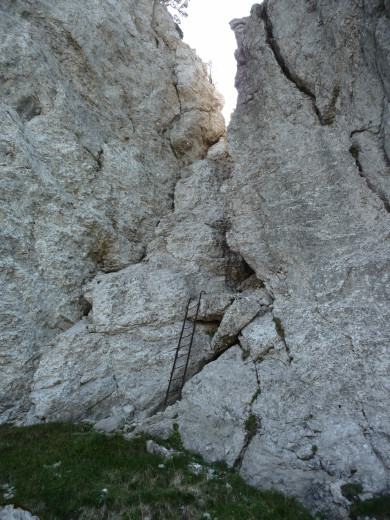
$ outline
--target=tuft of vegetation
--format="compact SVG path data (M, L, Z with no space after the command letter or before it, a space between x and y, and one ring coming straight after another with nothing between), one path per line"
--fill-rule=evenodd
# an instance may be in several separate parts
M314 444L313 446L312 444L311 450L313 454L317 453L318 449L318 446Z
M275 327L278 334L283 341L285 340L285 332L283 326L282 326L280 318L276 317L274 317L272 321L275 323Z
M374 518L377 520L388 520L390 517L390 496L387 495L378 497L365 501L358 501L351 505L350 511L351 519L354 520L358 517L363 517Z
M181 437L179 430L179 425L176 423L174 423L173 428L174 429L173 433L169 436L168 441L169 447L174 449L175 450L184 450Z
M250 404L251 407L252 405L257 399L261 393L261 388L259 387L253 395L249 404Z
M359 495L359 494L363 492L363 488L361 484L357 483L349 483L342 485L340 489L342 494L345 498L351 502L355 502L360 500Z
M148 516L154 520L196 520L209 517L221 520L313 520L312 516L295 500L275 491L263 492L246 484L239 475L229 469L223 464L207 464L198 456L185 451L169 460L146 451L146 436L129 440L120 435L106 435L91 431L90 425L76 425L65 423L51 423L19 428L9 425L0 425L0 505L12 503L29 510L43 520L77 519L86 520L102 519L139 520ZM180 434L176 425L174 432L168 442L175 448L181 446Z
M245 429L249 438L252 439L257 432L258 428L258 421L255 415L254 414L250 414L249 418L246 420L245 425Z

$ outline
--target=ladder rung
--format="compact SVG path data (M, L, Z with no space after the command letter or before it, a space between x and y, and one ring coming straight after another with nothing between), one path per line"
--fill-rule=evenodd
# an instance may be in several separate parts
M178 349L176 346L175 348L170 350L166 351L166 353L176 352Z
M180 382L178 385L177 382L175 387L175 385L171 383L171 384L170 388L169 386L170 392L177 392L175 391L180 390Z
M174 370L180 370L178 369L182 368L186 366L186 364L182 365L181 365L178 367L176 367L176 365Z
M188 346L190 345L188 344L187 344L183 346L180 343L180 345L174 348L175 349L171 349L165 352L168 353L179 351L187 347Z
M184 374L181 375L175 378L172 378L171 381L172 382L179 379L183 379L183 376Z
M171 385L169 393L174 393L179 391L181 387L181 385L179 384L176 386Z
M180 351L185 349L191 345L189 344L187 344L181 347L180 348L179 350L178 348L178 352L180 352Z

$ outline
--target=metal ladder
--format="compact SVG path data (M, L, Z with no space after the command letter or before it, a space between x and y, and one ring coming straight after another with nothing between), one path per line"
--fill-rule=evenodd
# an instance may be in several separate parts
M179 339L171 372L165 399L164 406L166 408L171 400L171 404L177 400L181 400L183 387L185 383L189 362L194 336L196 325L196 321L198 316L202 295L204 291L199 294L198 300L192 297L189 300L187 305Z

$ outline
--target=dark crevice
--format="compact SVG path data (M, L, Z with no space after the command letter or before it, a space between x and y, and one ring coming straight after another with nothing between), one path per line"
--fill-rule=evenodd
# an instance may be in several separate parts
M267 3L263 3L260 15L264 23L266 34L266 41L272 51L277 62L286 78L291 82L304 94L309 97L312 103L314 111L316 114L321 125L326 126L324 125L331 124L329 121L325 120L316 104L316 97L298 76L289 69L283 57L279 46L273 32L273 25L268 13L267 7Z
M319 459L319 464L321 468L325 473L331 477L334 477L335 473L330 471L329 470L325 468L321 459Z
M182 113L182 106L180 97L177 85L177 81L176 83L173 83L173 85L175 89L179 105L180 113L181 115Z
M247 450L251 442L258 432L261 426L259 418L255 414L251 413L250 414L244 425L245 427L246 433L244 441L243 446L237 458L234 463L233 468L239 471L241 469L244 457Z
M103 163L103 156L104 152L102 148L97 152L97 155L96 155L90 150L87 147L83 146L84 150L88 152L96 162L97 166L96 167L97 171L100 171L102 169Z
M234 463L233 467L239 471L241 469L245 454L252 440L258 432L261 426L260 419L254 414L252 410L252 406L261 393L261 385L259 372L257 368L256 362L252 359L255 372L256 376L257 388L256 392L253 395L251 400L249 404L251 410L248 418L245 422L245 430L246 432L244 442L240 452L237 458ZM238 343L245 355L245 351L239 342Z
M255 272L249 265L245 260L240 253L231 250L225 240L225 245L226 247L224 253L226 260L225 276L226 284L229 288L239 291L243 283L254 275L255 275Z
M323 120L324 124L329 126L332 125L336 117L336 105L341 91L339 86L338 85L333 88L331 101L330 101L329 105L325 108L324 113Z
M382 202L383 202L384 208L390 214L390 205L385 195L373 185L373 183L367 178L365 174L361 163L359 159L359 155L360 151L356 145L352 145L349 150L350 155L351 154L355 161L356 166L359 172L359 174L365 181L367 186L375 195L379 197Z
M375 135L377 135L381 132L379 131L375 131L375 127L373 125L372 127L368 127L359 129L352 131L351 130L350 136L351 138L355 135L360 133L369 132Z
M382 142L382 147L384 160L387 167L390 167L390 158L386 150L386 136L385 127L386 123L385 120L386 116L390 117L387 113L388 112L388 108L386 106L387 101L386 97L383 101L383 106L381 124L380 130L379 134Z
M225 259L224 273L225 279L225 283L228 288L237 292L241 291L241 285L248 279L255 275L255 272L239 252L231 249L227 240L227 234L231 227L230 221L226 218L223 218L209 226L219 234L219 239L221 246L223 258Z
M79 310L82 315L83 316L87 316L92 309L92 306L90 302L82 295L80 295L80 296L77 303Z
M280 318L274 316L272 321L274 322L276 330L279 336L285 347L286 352L288 356L289 364L291 364L294 358L293 357L290 352L290 348L289 348L285 338L285 331L282 325Z
M237 335L231 336L227 342L225 339L224 345L214 353L211 357L204 361L202 368L202 369L208 364L217 360L228 350L232 347L236 345L240 346L239 337L240 331Z
M355 160L356 165L359 171L360 176L363 177L364 177L363 173L363 169L361 164L359 160L359 150L357 146L353 145L352 145L349 150L350 153Z
M38 98L33 95L28 96L24 96L18 100L17 104L13 107L20 117L23 122L27 122L36 117L40 115L42 111L42 106L41 106Z

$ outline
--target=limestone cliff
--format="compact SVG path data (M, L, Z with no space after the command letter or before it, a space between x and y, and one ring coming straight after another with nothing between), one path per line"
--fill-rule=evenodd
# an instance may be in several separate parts
M42 420L109 420L161 435L171 432L173 421L178 422L184 444L210 460L224 459L250 482L261 487L275 487L302 499L313 511L325 512L330 519L348 518L349 501L342 494L344 484L362 484L362 499L390 491L389 351L390 61L390 4L388 0L269 0L253 7L250 17L232 22L238 42L238 105L225 140L220 98L207 79L202 63L182 41L166 10L157 1L125 0L76 2L6 1L0 5L1 179L3 201L1 211L1 344L0 418L4 421L26 416L26 423ZM163 411L164 396L186 301L204 290L190 372L181 401Z
M68 329L90 310L90 305L82 295L84 285L98 273L117 271L140 261L160 219L172 210L174 189L183 166L203 157L208 148L226 130L220 111L222 102L207 79L204 65L180 38L170 16L158 1L67 2L36 0L4 0L0 6L0 34L1 200L1 347L0 416L3 421L16 418L30 408L29 389L42 349L61 332Z
M253 7L250 18L233 22L239 46L237 53L239 101L229 132L230 151L235 166L226 191L232 227L227 243L242 254L274 298L273 315L279 318L287 353L282 363L274 350L264 351L257 363L261 394L252 406L259 421L259 429L244 455L241 472L250 482L267 487L275 486L304 497L314 510L321 510L321 502L330 489L333 500L341 509L349 504L340 491L344 484L358 482L367 493L389 490L390 449L389 390L390 289L389 270L390 265L389 220L390 184L389 139L390 3L380 1L298 1L276 0ZM256 343L263 326L257 318L241 333L249 348Z

